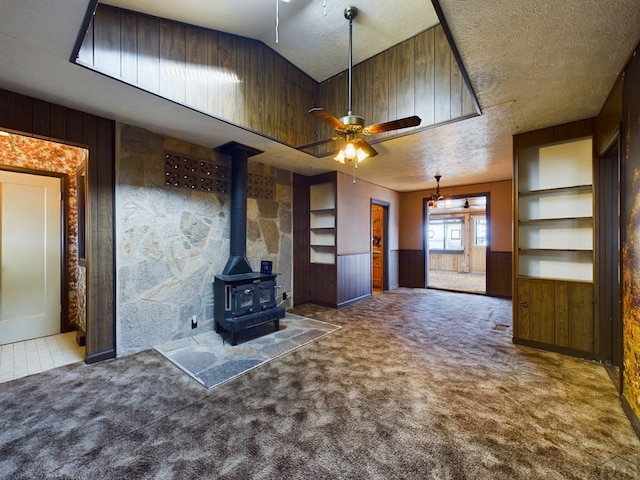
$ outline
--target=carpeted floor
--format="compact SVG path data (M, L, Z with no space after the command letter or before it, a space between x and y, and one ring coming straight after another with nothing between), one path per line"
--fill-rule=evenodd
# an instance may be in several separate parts
M253 328L246 333L251 336L241 339L235 347L222 340L221 336L213 331L209 331L186 339L177 340L154 347L157 351L206 388L212 388L243 374L274 359L291 352L340 328L335 325L288 313L279 321L279 330L275 332L273 322Z
M295 308L295 314L342 326L340 330L207 391L153 350L92 366L75 364L0 385L0 478L23 479L206 479L632 479L640 477L640 444L620 406L615 388L600 364L512 345L510 328L495 328L511 324L511 303L506 300L432 290L397 289L337 310L310 305Z

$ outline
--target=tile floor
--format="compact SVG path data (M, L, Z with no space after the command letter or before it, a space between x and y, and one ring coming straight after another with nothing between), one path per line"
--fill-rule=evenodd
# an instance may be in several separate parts
M5 382L29 375L39 373L50 369L84 360L85 348L77 346L75 332L62 334L39 338L10 344L0 345L0 383Z

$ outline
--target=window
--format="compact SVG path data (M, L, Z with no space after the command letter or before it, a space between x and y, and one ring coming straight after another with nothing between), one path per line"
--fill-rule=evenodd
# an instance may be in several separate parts
M487 246L487 224L486 217L478 218L474 219L474 230L475 234L474 242L475 246Z
M428 225L428 245L430 250L460 251L463 250L463 237L464 217L455 217L453 218L430 218Z

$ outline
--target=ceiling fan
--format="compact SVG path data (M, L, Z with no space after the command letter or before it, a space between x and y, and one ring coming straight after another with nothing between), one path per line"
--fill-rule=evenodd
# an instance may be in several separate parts
M314 142L298 147L298 149L305 149L338 140L344 139L344 146L334 159L340 163L351 162L355 161L355 165L366 158L379 154L362 136L372 135L384 132L417 126L421 123L420 117L414 115L404 118L365 126L365 121L363 117L353 114L352 109L352 42L353 20L358 15L358 8L349 5L344 11L344 16L349 22L348 95L348 108L347 115L339 118L325 109L318 107L312 108L309 113L334 128L336 135L332 137Z

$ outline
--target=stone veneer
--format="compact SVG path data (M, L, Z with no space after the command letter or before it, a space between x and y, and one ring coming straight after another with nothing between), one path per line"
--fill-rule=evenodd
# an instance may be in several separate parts
M230 196L225 194L184 189L165 185L165 152L173 152L197 159L213 162L221 162L230 167L228 157L217 158L211 149L155 134L139 128L119 124L117 128L116 185L116 229L117 337L118 355L127 355L168 341L191 336L213 328L213 276L221 273L229 256ZM258 156L249 159L249 173L276 178L275 200L249 198L247 202L247 258L255 271L259 271L260 260L271 260L278 279L280 298L285 291L289 297L283 306L290 306L292 291L292 173L259 163ZM191 317L197 316L198 328L191 330Z

